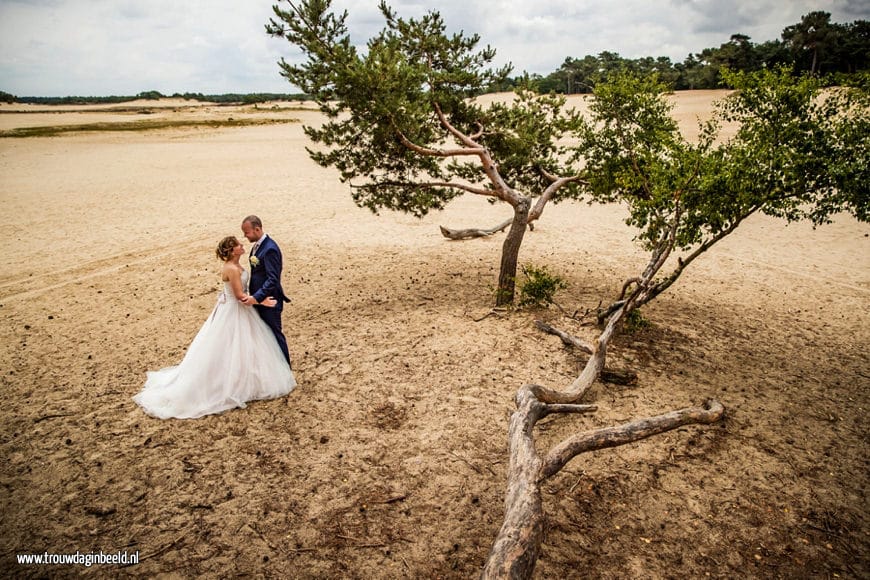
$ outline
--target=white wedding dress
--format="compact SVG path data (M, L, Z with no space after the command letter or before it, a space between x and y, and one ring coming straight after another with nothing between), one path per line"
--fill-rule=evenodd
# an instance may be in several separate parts
M229 282L225 283L215 308L190 345L180 365L149 372L143 390L132 399L150 415L160 418L195 418L244 406L247 401L275 398L288 394L296 387L296 381L272 332L252 307L243 305L235 298ZM242 271L242 284L246 289L249 277L247 270Z

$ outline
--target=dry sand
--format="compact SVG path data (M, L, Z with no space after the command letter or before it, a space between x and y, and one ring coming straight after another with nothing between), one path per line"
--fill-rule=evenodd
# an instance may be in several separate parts
M0 569L13 576L181 576L466 578L476 576L501 522L505 484L507 423L516 389L527 381L564 388L584 359L532 325L540 317L577 334L590 332L556 310L489 313L502 236L457 243L443 240L437 227L490 227L511 213L469 195L423 220L387 211L378 216L356 207L334 171L319 168L307 157L301 123L243 128L166 130L140 133L80 133L61 137L0 140L0 195L7 224L7 271L0 283L0 423ZM671 290L643 310L652 327L616 338L610 361L640 374L635 388L598 384L590 398L601 407L594 416L546 420L539 429L541 449L581 429L612 424L718 398L728 409L724 423L686 428L639 443L578 458L545 486L546 535L537 578L870 577L867 487L867 429L870 317L870 227L844 216L819 229L756 216L697 262ZM288 397L193 421L160 421L147 416L131 401L148 371L177 363L212 307L220 284L213 246L249 213L257 213L285 252L285 287L294 300L283 317L300 387ZM520 260L548 266L571 284L558 300L568 311L583 310L609 300L644 261L618 208L568 203L550 208L524 242ZM26 567L15 563L15 554L138 551L142 562L130 567ZM0 106L0 128L138 118L134 111L16 112ZM189 110L176 103L161 114L204 117L281 115L316 124L318 113L201 106ZM677 94L677 114L688 133L717 92Z

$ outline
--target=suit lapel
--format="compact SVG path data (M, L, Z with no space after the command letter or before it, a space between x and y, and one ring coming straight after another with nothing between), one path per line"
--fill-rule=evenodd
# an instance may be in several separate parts
M265 235L256 250L255 255L259 256L259 254L261 254L269 239L268 235Z
M252 256L260 257L258 256L262 251L268 240L268 235L266 235L259 244L259 245L253 244L249 253L249 261ZM254 246L256 245L256 251L254 251Z

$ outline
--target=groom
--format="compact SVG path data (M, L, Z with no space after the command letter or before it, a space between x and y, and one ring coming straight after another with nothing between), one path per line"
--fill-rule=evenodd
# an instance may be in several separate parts
M261 219L254 215L250 215L243 220L241 228L246 239L253 244L249 257L251 269L248 298L243 302L254 307L272 331L288 363L292 367L286 339L282 331L282 314L284 302L291 302L284 293L281 285L282 263L282 254L276 242L263 232ZM257 304L269 296L278 300L274 307L265 307Z

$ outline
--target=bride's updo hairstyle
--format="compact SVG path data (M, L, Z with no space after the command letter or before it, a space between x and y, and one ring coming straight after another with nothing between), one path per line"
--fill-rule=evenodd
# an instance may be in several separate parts
M219 259L226 262L232 255L234 248L240 244L236 237L232 236L228 236L221 240L216 249L216 254Z

